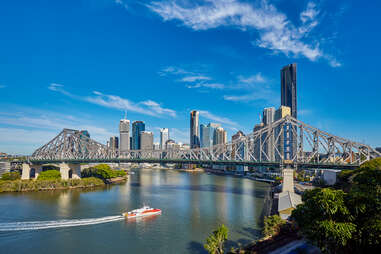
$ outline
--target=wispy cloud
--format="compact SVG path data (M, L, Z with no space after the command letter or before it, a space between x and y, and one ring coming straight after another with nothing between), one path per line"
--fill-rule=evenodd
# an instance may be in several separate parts
M114 0L115 3L125 8L126 9L130 8L129 7L125 2L126 1L120 0Z
M75 95L65 90L63 85L54 83L48 87L48 89L65 95L76 99L92 103L98 105L110 108L121 110L125 110L151 116L158 117L168 116L172 117L176 117L176 111L166 108L162 107L161 104L151 100L144 101L136 103L128 99L115 95L104 94L98 91L93 91L93 94L89 96L81 96Z
M186 70L182 68L174 66L169 66L160 71L159 74L161 76L173 76L177 82L185 83L186 88L200 88L219 89L223 89L227 86L221 83L213 82L213 78L200 72L201 71L192 71Z
M170 128L169 131L170 138L176 141L177 142L181 142L186 144L187 142L189 145L189 129L182 129L174 128Z
M288 56L303 56L314 62L320 58L326 59L332 63L328 58L333 58L325 54L319 46L319 42L314 38L307 38L311 30L318 25L319 10L317 9L317 5L312 2L308 3L307 7L300 15L301 23L299 27L292 24L285 14L277 10L275 6L269 3L266 0L258 1L253 4L236 0L211 0L194 2L185 0L167 0L163 1L155 1L146 5L148 8L162 17L164 21L175 20L179 20L184 25L194 30L206 30L224 26L235 27L242 30L252 29L258 31L259 38L252 42L253 45L271 50L277 53L280 52ZM331 66L339 66L337 59L335 64L331 64Z
M174 66L169 66L159 71L159 75L161 76L165 76L169 74L175 74L173 75L184 74L192 74L192 75L195 73L187 71L181 68Z
M276 91L271 85L263 83L249 83L247 84L243 84L243 86L247 87L246 93L242 94L236 94L224 95L224 100L228 101L243 102L248 102L259 101L264 102L270 105L275 105L279 103L279 95ZM242 86L242 85L242 84L238 84L238 86Z
M267 82L263 75L260 73L258 73L247 77L240 75L238 77L239 82L246 84L261 83Z
M185 85L189 88L205 88L220 89L224 89L226 86L224 84L218 83L204 83L200 82L200 83L189 84Z
M58 92L65 95L70 97L74 97L73 94L72 94L64 89L64 86L62 84L52 83L51 83L48 88L49 90L53 91Z
M225 117L218 116L213 114L208 111L202 110L198 110L201 116L213 121L224 124L235 126L239 125L238 124L230 119Z
M112 136L116 134L106 128L98 126L90 120L76 117L55 112L28 109L23 112L16 113L0 112L0 138L1 142L0 147L12 153L24 153L31 154L34 150L43 145L55 137L62 129L66 128L82 130L89 130L91 137L99 142L104 143ZM15 146L12 149L7 146Z
M192 82L205 80L209 80L212 78L205 76L200 75L197 75L193 76L186 76L181 79L182 82Z
M0 85L0 90L2 88L6 88L6 86L4 85Z

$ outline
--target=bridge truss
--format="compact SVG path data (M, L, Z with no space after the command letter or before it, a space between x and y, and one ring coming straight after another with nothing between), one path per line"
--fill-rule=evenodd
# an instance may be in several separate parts
M258 163L273 163L308 164L359 165L373 158L381 157L381 154L370 146L351 141L328 133L306 124L290 116L287 116L256 131L226 144L220 144L205 148L187 149L149 150L131 150L120 154L116 151L85 136L80 131L65 129L51 141L33 153L31 160L108 160L135 161L151 159L157 161L177 161L224 162L241 164L245 162Z

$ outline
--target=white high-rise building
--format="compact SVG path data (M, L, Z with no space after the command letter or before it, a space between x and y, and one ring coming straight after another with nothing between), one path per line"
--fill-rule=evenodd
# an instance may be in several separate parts
M165 149L166 147L166 143L169 139L169 132L168 128L163 128L161 129L160 130L160 149Z
M119 126L120 136L119 143L120 141L119 147L120 155L122 155L129 150L130 150L130 121L126 119L121 119L120 122Z

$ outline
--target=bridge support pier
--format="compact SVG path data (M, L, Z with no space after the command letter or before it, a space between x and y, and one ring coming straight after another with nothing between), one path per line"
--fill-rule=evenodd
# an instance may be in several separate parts
M294 171L292 168L284 168L282 171L283 178L282 191L283 192L289 191L289 192L293 193L294 191L294 181L293 177Z
M30 178L30 171L31 169L29 164L25 163L23 163L22 166L22 172L21 179L24 180L29 180Z
M81 165L79 164L69 164L70 169L71 167L72 173L72 179L80 179L81 177Z
M81 173L81 165L79 164L74 164L60 163L59 165L60 169L61 177L62 180L73 179L80 179Z
M37 178L39 174L42 170L42 166L40 165L35 165L31 164L31 165L27 163L23 163L22 166L22 172L21 179L24 180L30 180L32 175L32 178L37 179Z

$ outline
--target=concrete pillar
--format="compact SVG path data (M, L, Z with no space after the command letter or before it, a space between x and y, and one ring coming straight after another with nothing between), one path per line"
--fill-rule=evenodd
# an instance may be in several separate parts
M294 185L293 174L294 170L290 168L286 168L282 170L283 177L282 192L284 192L288 191L293 193L294 191Z
M80 179L81 177L81 165L79 164L69 164L69 166L72 171L72 179Z
M64 163L60 163L59 165L60 169L61 177L62 180L65 180L69 179L69 172L70 168L68 164Z
M23 163L22 166L22 174L21 179L24 180L29 180L30 178L30 165L26 163Z
M33 165L30 167L35 169L35 179L37 179L39 174L42 172L42 165Z

